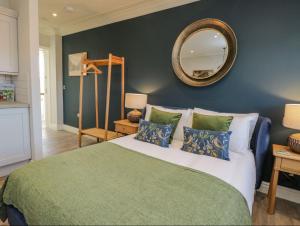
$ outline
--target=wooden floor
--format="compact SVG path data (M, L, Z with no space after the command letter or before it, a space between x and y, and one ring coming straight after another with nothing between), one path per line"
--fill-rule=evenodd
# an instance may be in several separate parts
M300 204L293 203L282 199L277 198L276 201L276 211L274 215L271 215L267 214L267 200L266 195L259 192L256 193L253 209L253 225L300 225Z
M267 209L267 202L266 195L258 192L255 197L255 200L253 208L253 224L256 225L300 225L300 204L293 203L282 199L277 199L276 204L276 211L274 215L268 215L266 211ZM72 150L77 148L77 135L63 131L55 131L47 129L43 129L43 147L44 155L48 156ZM83 145L93 144L95 141L91 139L87 138L83 138ZM3 180L0 178L0 186Z
M78 136L72 133L67 132L63 131L56 131L48 129L43 129L43 152L44 156L48 156L61 153L72 150L78 148ZM84 136L82 138L82 144L83 146L87 145L94 144L96 143L96 139L92 138L88 138Z

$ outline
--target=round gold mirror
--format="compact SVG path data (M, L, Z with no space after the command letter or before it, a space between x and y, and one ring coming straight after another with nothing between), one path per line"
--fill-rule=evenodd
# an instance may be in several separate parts
M173 48L172 58L172 62L174 70L179 79L180 79L185 83L192 86L208 86L218 81L226 75L232 66L235 60L237 51L237 42L236 37L232 29L225 23L216 19L204 19L195 22L185 28L178 37Z

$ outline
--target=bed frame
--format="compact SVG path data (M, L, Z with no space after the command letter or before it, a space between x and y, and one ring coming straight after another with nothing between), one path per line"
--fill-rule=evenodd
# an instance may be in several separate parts
M259 189L260 186L262 181L263 167L264 162L269 149L269 148L271 121L269 118L263 117L259 117L254 132L251 142L251 149L252 149L255 156L256 172L256 189ZM7 208L8 220L11 226L16 225L27 225L24 217L22 213L12 206L8 206ZM144 111L143 117L145 116L145 112Z

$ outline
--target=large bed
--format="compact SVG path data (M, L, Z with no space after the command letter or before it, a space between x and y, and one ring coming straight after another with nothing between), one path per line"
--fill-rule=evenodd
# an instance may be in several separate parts
M173 141L169 148L164 148L134 139L134 135L124 137L80 149L31 163L10 175L0 194L0 215L4 220L7 216L11 225L41 224L46 225L80 224L133 225L141 224L162 225L221 224L226 225L251 224L251 216L255 190L260 186L262 178L262 166L268 149L269 141L270 120L259 116L251 142L251 150L243 153L230 153L230 162L203 155L196 155L181 151L182 141Z

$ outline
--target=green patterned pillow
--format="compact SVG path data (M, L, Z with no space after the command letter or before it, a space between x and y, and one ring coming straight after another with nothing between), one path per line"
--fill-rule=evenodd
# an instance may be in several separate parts
M193 113L193 121L192 128L195 129L201 130L220 131L228 131L233 118L232 116L225 116L209 115L205 115L197 113Z
M150 122L165 125L169 125L169 124L173 125L173 130L171 134L170 140L170 144L172 142L174 133L181 118L182 114L180 113L173 113L159 110L153 107L152 106L151 113L149 120Z

